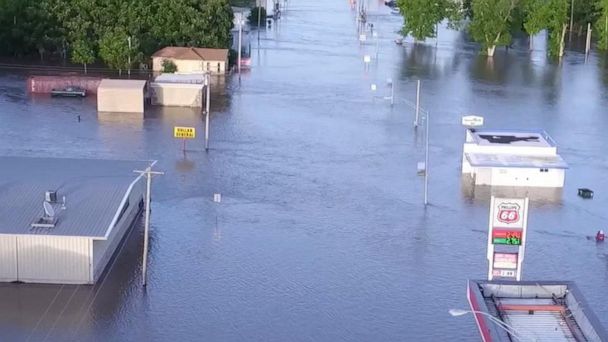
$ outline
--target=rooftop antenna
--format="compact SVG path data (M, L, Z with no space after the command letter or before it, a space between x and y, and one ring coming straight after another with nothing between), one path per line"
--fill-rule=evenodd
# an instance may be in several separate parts
M45 214L45 218L52 219L55 217L55 211L50 203L46 201L44 201L43 204Z

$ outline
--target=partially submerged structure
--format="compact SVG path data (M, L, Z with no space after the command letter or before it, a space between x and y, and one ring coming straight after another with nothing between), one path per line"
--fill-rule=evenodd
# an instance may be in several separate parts
M144 169L149 166L150 162L71 159L0 157L0 237L0 281L9 282L53 283L70 284L93 284L99 279L142 210L145 191L145 178L132 171L136 169Z
M97 108L99 112L144 113L144 107L147 81L143 80L106 79L102 79L97 90Z
M463 147L462 166L462 173L471 175L476 185L508 186L543 187L563 187L565 179L565 170L569 167L557 152L557 145L545 131L516 131L494 130L481 130L470 128L466 130L466 140Z
M179 73L163 73L155 78L155 80L150 85L151 104L155 105L189 107L203 107L203 90L205 86L205 82L207 75L203 73L189 73L185 74Z
M473 280L468 282L467 295L471 309L477 323L483 342L524 340L557 342L562 341L608 341L608 335L574 283L563 281L497 281Z

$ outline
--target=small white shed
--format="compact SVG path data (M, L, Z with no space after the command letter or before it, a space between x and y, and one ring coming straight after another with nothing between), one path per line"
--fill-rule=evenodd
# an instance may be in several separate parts
M110 260L126 237L142 210L146 179L134 173L133 169L146 169L148 162L10 157L1 157L0 174L0 210L0 281L5 282L76 284L93 284L102 276Z
M115 112L138 113L144 113L144 106L146 86L147 81L143 80L104 79L100 83L97 92L97 104L99 112Z

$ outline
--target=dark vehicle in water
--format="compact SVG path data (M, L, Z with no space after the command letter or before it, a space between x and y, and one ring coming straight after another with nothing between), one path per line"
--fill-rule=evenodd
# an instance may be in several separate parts
M52 89L51 94L52 97L86 97L86 90L82 88L73 86L69 86L69 87L58 89Z

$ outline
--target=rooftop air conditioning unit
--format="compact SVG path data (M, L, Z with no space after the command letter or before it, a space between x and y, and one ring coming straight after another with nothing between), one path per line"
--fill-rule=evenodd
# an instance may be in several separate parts
M57 201L57 191L51 190L45 192L45 201L51 203L56 203Z

